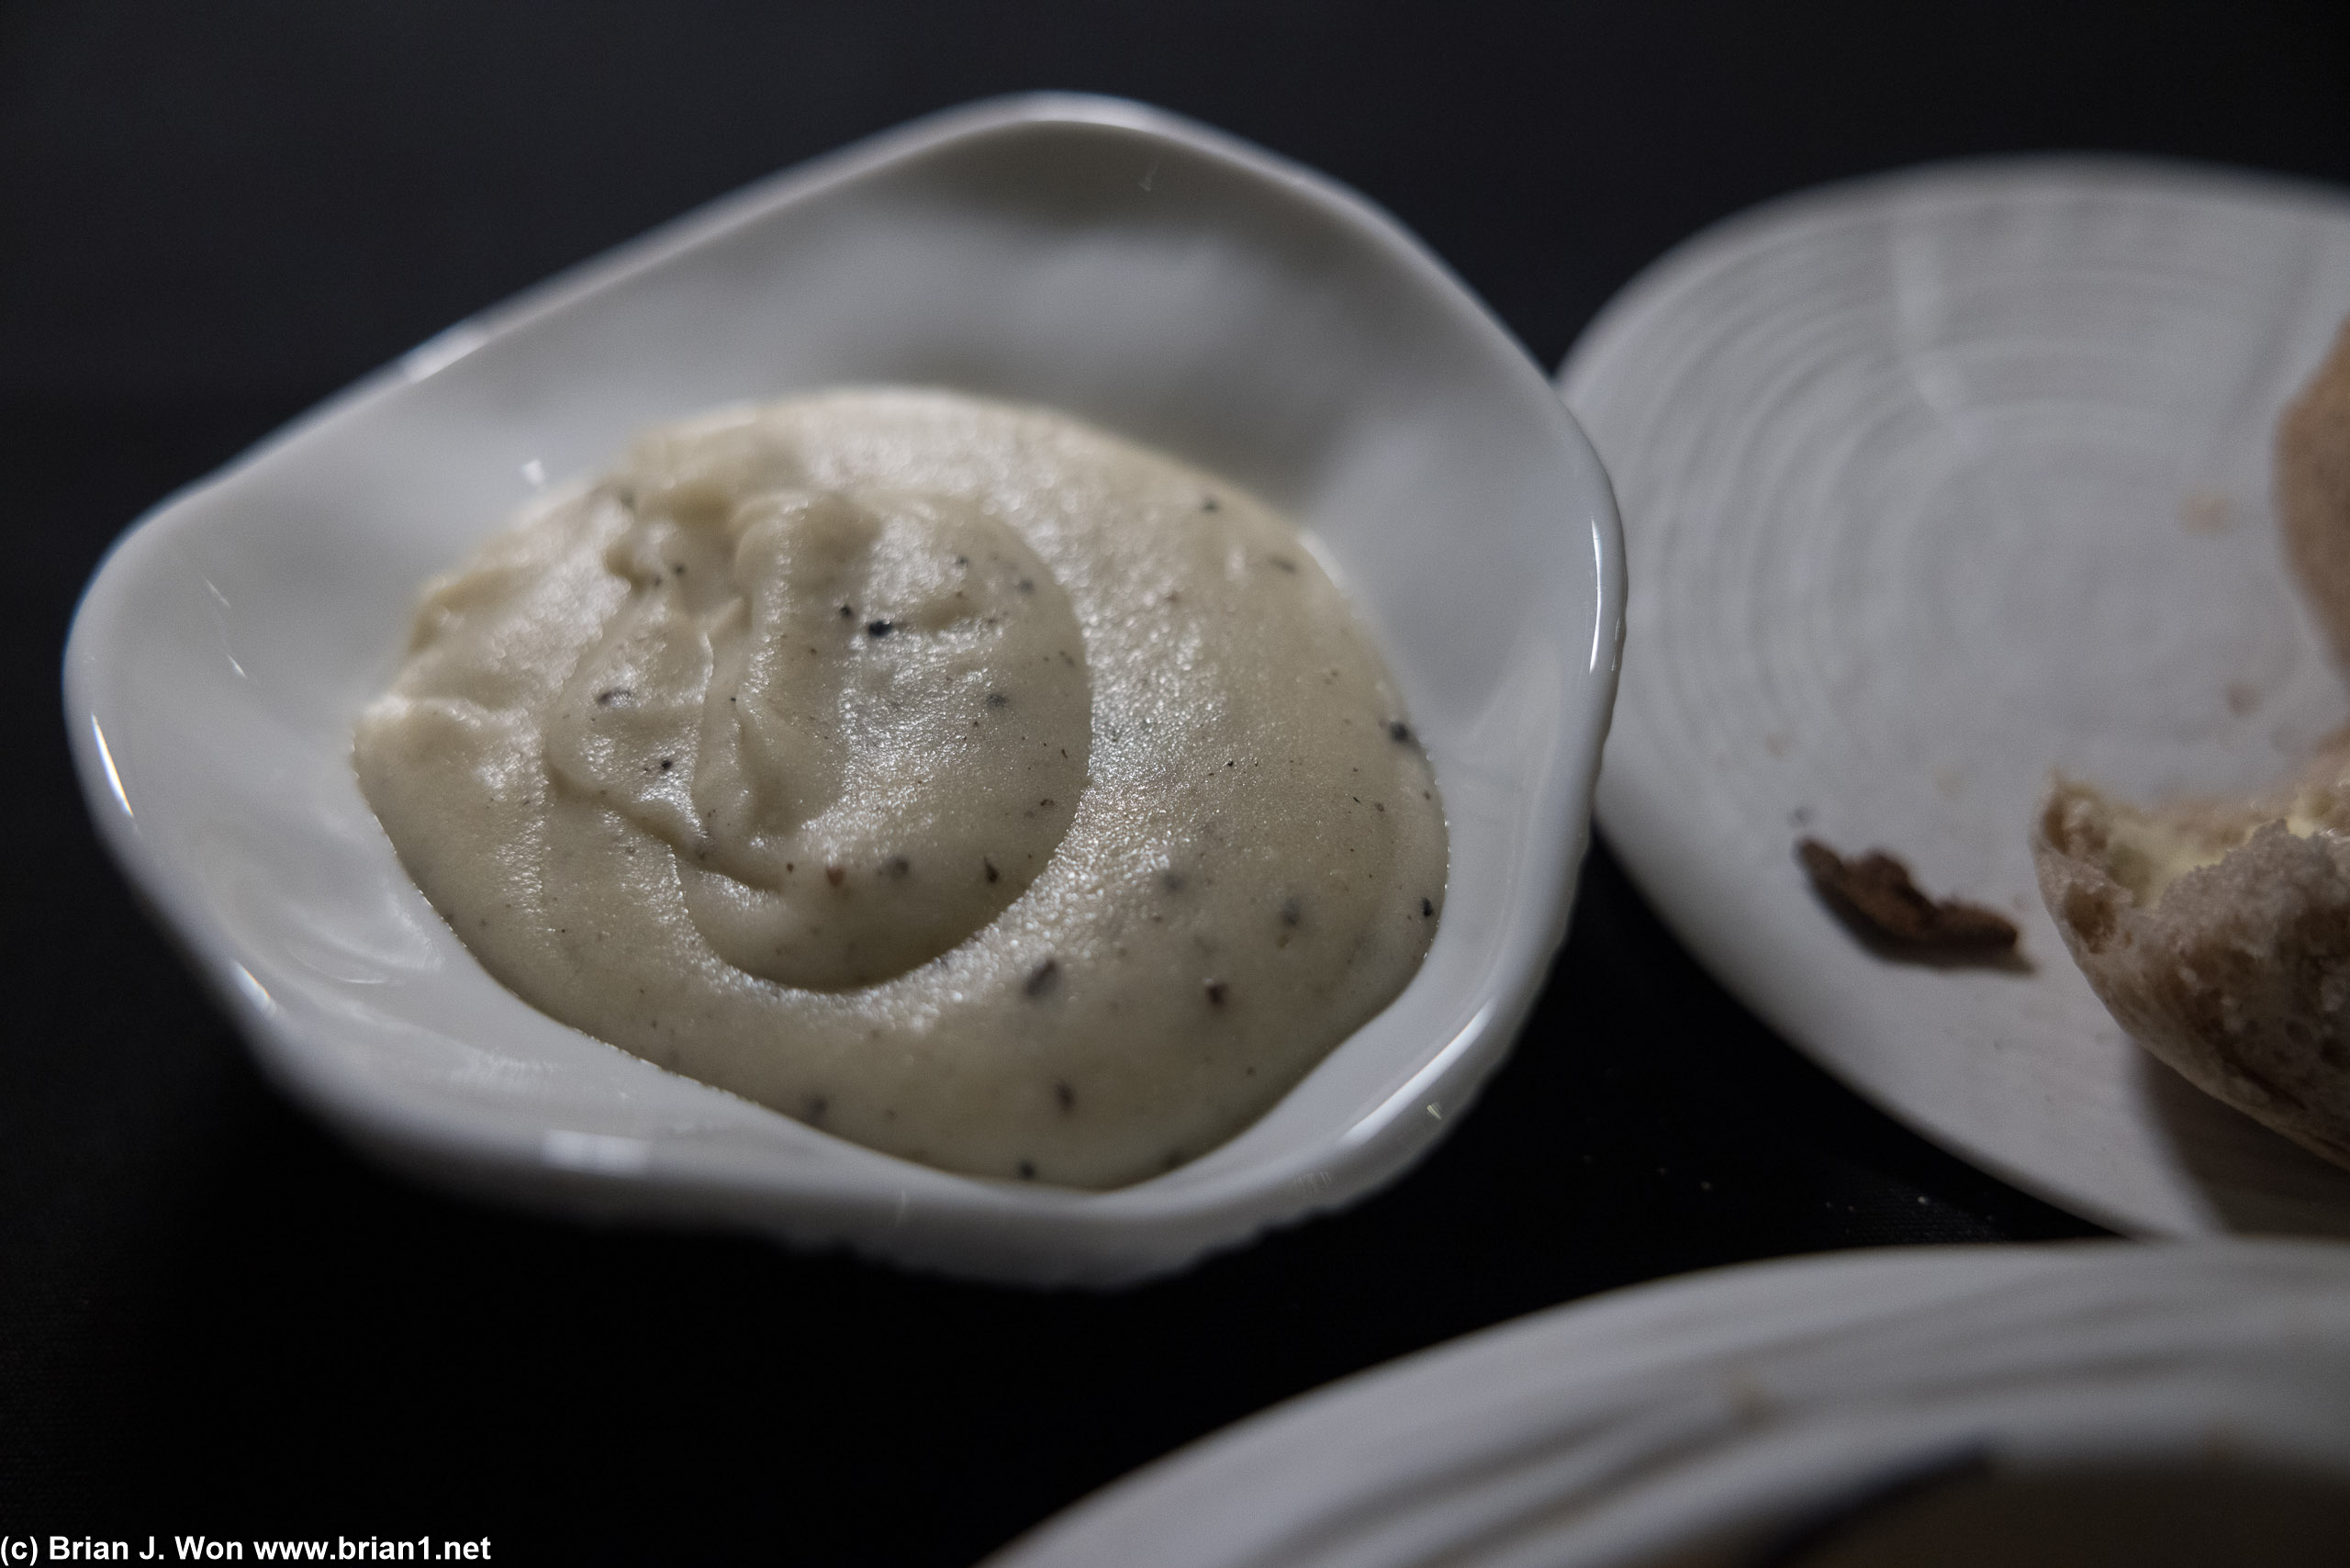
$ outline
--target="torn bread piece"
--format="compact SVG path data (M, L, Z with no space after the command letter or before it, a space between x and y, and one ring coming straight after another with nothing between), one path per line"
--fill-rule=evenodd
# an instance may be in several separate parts
M2042 897L2073 957L2112 1016L2143 1047L2196 1085L2336 1164L2350 1168L2350 735L2337 738L2296 780L2251 801L2192 802L2155 812L2134 807L2075 779L2056 778L2040 806L2031 841Z

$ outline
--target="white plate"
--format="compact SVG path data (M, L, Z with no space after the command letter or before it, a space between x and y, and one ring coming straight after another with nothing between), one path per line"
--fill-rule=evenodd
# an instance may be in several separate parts
M150 515L108 557L80 608L66 660L67 715L86 793L106 839L281 1082L366 1147L441 1180L579 1209L732 1223L912 1263L1009 1281L1110 1282L1171 1269L1274 1224L1348 1202L1408 1168L1503 1056L1562 935L1613 687L1622 589L1617 525L1605 475L1536 366L1450 275L1392 220L1312 173L1171 117L1112 99L1005 99L928 119L744 190L442 336ZM537 483L596 470L644 424L724 402L845 383L928 384L1054 405L1232 476L1286 510L1312 533L1380 637L1441 779L1452 838L1446 915L1424 968L1401 997L1241 1137L1167 1177L1104 1195L968 1180L862 1149L602 1045L536 1014L487 978L410 885L358 793L347 756L355 712L392 675L419 584L504 520Z
M1105 1489L990 1559L990 1568L1595 1568L1599 1564L1756 1564L1806 1525L1960 1460L2020 1477L2129 1464L2222 1476L2277 1467L2350 1485L2350 1249L2334 1244L2222 1240L2160 1247L2106 1242L2061 1247L1897 1250L1746 1266L1628 1290L1496 1327L1339 1383L1240 1423Z
M1925 1135L2053 1203L2129 1233L2177 1235L2243 1229L2350 1234L2350 1177L2188 1087L2127 1041L2072 964L2039 900L2026 838L2032 805L2053 767L2144 800L2270 779L2350 710L2282 566L2268 500L2270 433L2277 409L2311 371L2350 305L2350 199L2291 183L2121 160L2048 159L1933 168L1804 195L1738 218L1682 246L1617 297L1574 348L1561 385L1612 469L1624 507L1631 581L1625 687L1597 799L1600 824L1664 918L1726 984L1779 1032ZM1850 853L1882 845L1907 858L1928 890L1988 902L2019 921L2029 973L1894 964L1865 953L1817 902L1791 854L1801 833Z

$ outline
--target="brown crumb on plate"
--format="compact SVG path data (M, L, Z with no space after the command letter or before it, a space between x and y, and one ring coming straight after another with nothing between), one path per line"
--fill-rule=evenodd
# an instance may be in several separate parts
M1817 839L1804 836L1796 843L1796 857L1822 899L1860 935L1902 957L1997 959L2014 952L2020 932L2014 924L1991 909L1955 899L1933 900L1917 887L1905 862L1880 849L1848 859Z

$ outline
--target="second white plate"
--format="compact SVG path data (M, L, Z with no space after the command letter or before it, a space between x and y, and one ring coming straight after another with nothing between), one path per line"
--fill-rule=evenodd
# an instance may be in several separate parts
M2075 1213L2138 1235L2259 1230L2350 1234L2350 1178L2189 1087L2133 1047L2087 988L2040 904L2026 838L2031 809L2053 767L2143 800L2269 780L2350 711L2281 562L2268 498L2271 428L2350 308L2350 198L2283 181L2115 159L2043 159L1926 169L1789 198L1723 224L1678 249L1616 298L1575 347L1560 382L1617 483L1632 585L1622 691L1597 798L1600 823L1661 913L1726 985L1781 1033L1897 1116L1959 1153ZM2029 971L1907 966L1864 952L1817 902L1791 854L1806 833L1850 852L1881 845L1908 858L1927 889L1996 905L2019 922Z
M1936 1540L1931 1562L2150 1562L2120 1550L2152 1536L2183 1550L2159 1562L2333 1562L2350 1489L2350 1250L2328 1243L2226 1240L2191 1245L1906 1249L1747 1265L1639 1287L1502 1325L1334 1384L1244 1421L1106 1487L990 1560L990 1568L1746 1568L1917 1559L1846 1553L1938 1480L1955 1491L1966 1478L2050 1482L2135 1473L2135 1506L2117 1521L2065 1496L2072 1529L2016 1540L2017 1495L1974 1516L1998 1547Z

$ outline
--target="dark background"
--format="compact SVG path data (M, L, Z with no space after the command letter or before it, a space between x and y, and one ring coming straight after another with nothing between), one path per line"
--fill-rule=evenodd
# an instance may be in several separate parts
M934 108L1016 88L1085 88L1155 101L1320 167L1386 206L1444 256L1549 368L1606 296L1678 239L1774 193L1927 158L2045 148L2138 150L2350 180L2350 6L2138 4L1428 6L1035 4L1025 6L288 4L0 6L0 473L19 563L4 696L19 722L6 765L9 1028L0 1052L0 1533L490 1535L499 1560L965 1563L1125 1470L1283 1396L1497 1320L1614 1286L1732 1260L1852 1245L2090 1235L2092 1230L1928 1147L1835 1084L1724 998L1661 928L1603 846L1586 867L1572 936L1515 1057L1444 1148L1385 1195L1164 1282L1109 1296L963 1286L730 1238L584 1229L439 1198L364 1165L273 1091L137 910L86 826L59 726L56 669L73 601L106 543L137 515L319 398L479 307L753 177Z

